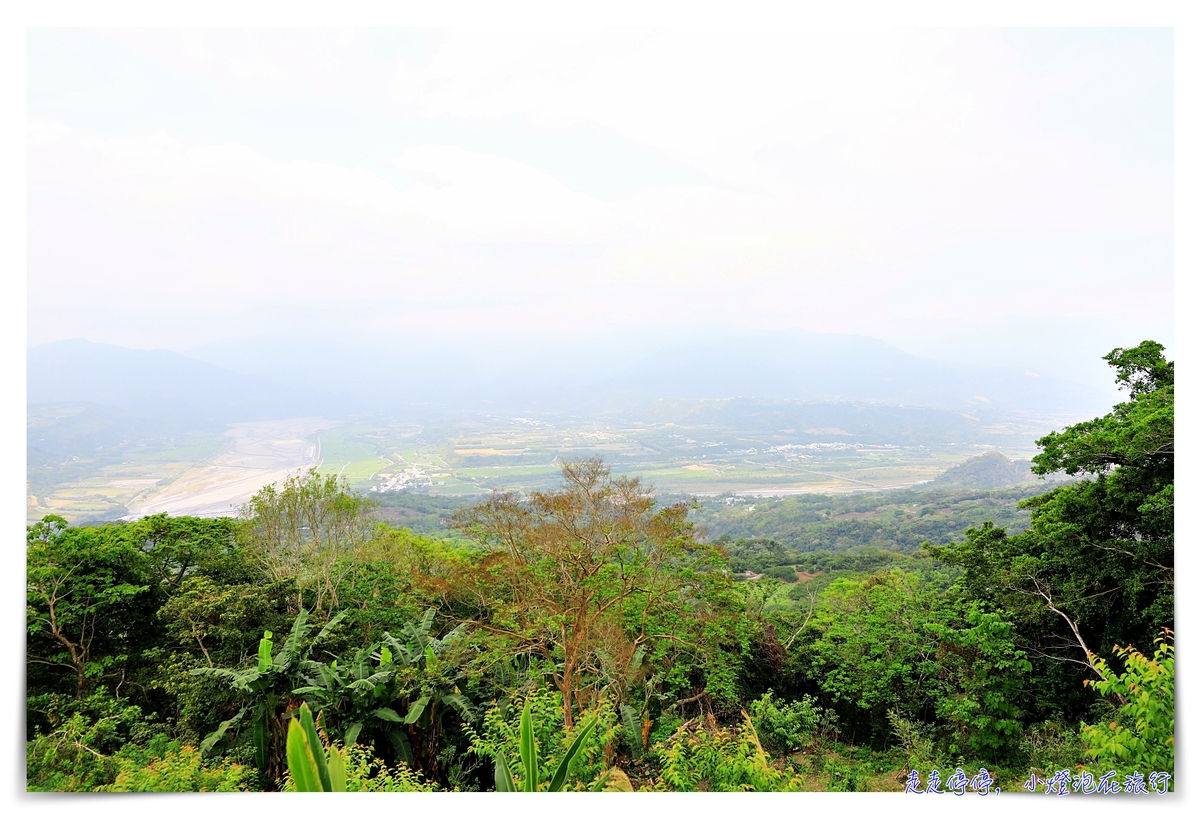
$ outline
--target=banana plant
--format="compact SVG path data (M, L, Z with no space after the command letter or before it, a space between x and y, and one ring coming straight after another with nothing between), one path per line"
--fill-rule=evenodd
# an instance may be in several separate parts
M192 675L214 677L228 684L239 693L249 694L250 702L231 718L224 721L201 742L201 751L207 753L235 725L241 722L247 713L252 713L253 736L256 766L272 777L277 777L280 759L271 750L273 744L278 749L279 716L293 698L293 691L304 679L302 673L316 665L308 656L346 616L341 613L332 618L311 641L305 641L314 626L308 623L308 611L301 611L294 622L284 643L275 651L272 631L265 631L259 645L257 659L253 666L240 670L204 667L191 670Z
M523 773L520 791L529 792L543 791L558 792L563 789L571 767L586 737L598 725L599 717L594 715L584 723L559 764L545 790L540 790L538 748L533 728L529 699L527 699L522 713L520 725L520 760ZM518 792L507 761L502 752L496 752L495 783L497 792ZM594 785L593 789L604 786L606 775Z
M331 732L340 737L345 746L353 746L363 734L386 737L392 744L398 757L412 765L411 746L403 730L404 720L396 710L403 681L397 676L404 666L395 661L391 650L385 646L377 645L356 651L353 658L343 666L336 660L328 664L314 663L306 685L292 691L326 714Z
M346 772L344 758L335 747L325 748L320 740L310 709L306 703L301 705L298 718L293 716L289 721L286 746L288 769L297 792L346 792Z
M471 702L460 692L457 682L462 676L461 670L443 658L465 634L465 625L460 625L441 638L434 637L431 632L436 610L429 608L417 623L406 623L401 631L402 640L385 631L381 648L391 650L396 660L399 685L406 705L402 722L411 737L421 745L417 749L427 773L434 774L443 718L449 712L456 712L465 722L473 718Z
M430 635L435 612L431 607L417 623L407 623L401 633L403 641L385 632L381 642L358 651L347 664L310 662L306 685L293 691L326 715L332 733L339 736L347 747L355 744L360 737L385 738L392 744L397 758L415 767L413 740L420 738L427 746L436 747L439 718L452 708L468 721L472 718L471 703L456 687L457 670L441 660L441 654L461 636L462 628L455 629L441 639Z

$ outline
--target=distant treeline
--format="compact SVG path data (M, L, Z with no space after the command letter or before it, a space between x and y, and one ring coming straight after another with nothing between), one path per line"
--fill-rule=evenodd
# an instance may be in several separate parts
M405 527L420 534L438 537L451 534L445 522L454 512L477 501L479 496L459 496L430 495L408 491L371 494L372 498L378 502L377 515L396 525Z
M907 554L916 551L924 541L940 544L952 542L966 529L989 520L1013 534L1023 531L1029 524L1029 511L1016 506L1020 500L1044 492L1045 486L1035 483L1003 490L909 490L831 495L803 495L784 498L744 499L727 506L725 497L705 501L702 508L693 512L696 524L702 528L709 542L757 538L771 539L792 551L843 551L864 546Z
M838 572L868 573L882 569L899 568L903 570L930 569L929 557L920 552L910 555L868 547L850 552L802 552L782 545L775 540L763 538L752 538L717 542L728 552L730 568L739 574L748 571L773 577L789 583L810 579L808 575Z
M960 538L964 530L989 520L1015 534L1027 528L1030 511L1016 507L1019 500L1039 494L1045 487L1035 483L1003 490L956 489L868 492L840 495L805 495L786 498L746 499L727 506L724 498L707 498L689 516L706 540L726 546L738 540L774 542L778 548L736 563L735 569L761 572L773 566L807 564L818 551L839 554L862 549L906 555L918 551L922 542L945 544ZM477 497L428 495L411 491L372 495L381 503L377 513L391 523L406 526L415 532L435 537L450 535L444 521L457 510L472 503ZM658 499L662 506L681 499L664 494ZM873 567L865 566L847 570L873 570L891 563L883 562Z

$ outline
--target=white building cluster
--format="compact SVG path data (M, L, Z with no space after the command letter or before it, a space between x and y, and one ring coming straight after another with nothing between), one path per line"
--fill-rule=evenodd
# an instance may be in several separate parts
M386 477L379 486L372 487L370 491L379 493L398 492L414 488L432 486L433 482L430 476L420 468L414 467L396 474Z

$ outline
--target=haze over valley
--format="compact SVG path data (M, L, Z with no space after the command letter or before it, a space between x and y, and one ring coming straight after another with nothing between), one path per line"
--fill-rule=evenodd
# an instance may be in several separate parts
M494 363L498 355L432 355L422 369L391 349L350 359L344 371L317 356L307 361L307 378L270 379L261 348L247 347L240 372L166 350L134 350L76 340L33 347L29 359L30 521L55 512L73 521L133 518L151 514L233 515L259 488L310 468L337 475L359 490L379 496L401 492L450 497L479 495L490 490L530 490L554 484L563 458L601 455L617 472L641 474L664 494L751 497L902 489L929 483L956 465L987 451L1027 460L1037 436L1103 407L1104 391L1022 372L945 365L911 356L870 338L777 333L772 346L758 338L608 359L604 368L582 356L571 380L531 357ZM347 377L379 388L340 389Z
M1121 398L1101 355L1151 339L1173 345L1172 92L1169 33L1128 30L1105 38L1083 30L515 30L364 30L294 32L40 29L29 36L28 513L101 520L166 510L225 514L245 500L252 481L317 466L361 488L449 495L544 485L563 458L590 453L677 494L877 491L920 484L987 450L1027 460L1046 431L1105 412Z

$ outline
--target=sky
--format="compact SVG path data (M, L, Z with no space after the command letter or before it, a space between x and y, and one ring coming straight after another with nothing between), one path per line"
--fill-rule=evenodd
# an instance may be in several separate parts
M28 344L78 337L131 347L187 350L235 338L481 337L500 345L515 333L636 338L782 328L865 335L934 359L1033 369L1088 382L1112 381L1099 355L1149 337L1173 345L1173 43L1170 29L257 29L33 29L28 48Z

